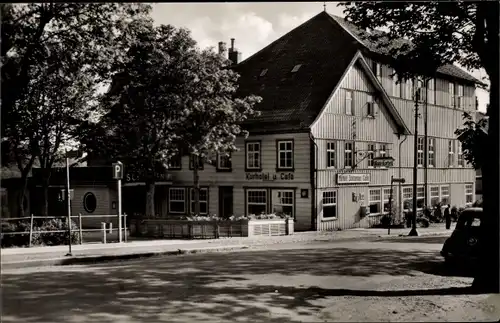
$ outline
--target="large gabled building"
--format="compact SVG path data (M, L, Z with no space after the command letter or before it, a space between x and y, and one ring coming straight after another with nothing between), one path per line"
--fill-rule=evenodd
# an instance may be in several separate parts
M245 122L244 127L250 131L250 137L237 139L238 150L229 157L213 155L210 163L202 165L199 173L201 188L201 212L225 216L280 212L290 214L295 220L295 230L329 230L340 228L367 227L379 222L381 217L388 212L390 198L407 210L413 195L412 182L414 135L414 87L411 82L397 83L388 64L387 50L362 39L364 32L341 18L321 12L242 62L237 62L239 54L232 46L228 55L237 63L233 68L240 74L238 95L256 94L264 99L256 108L262 115ZM475 85L480 82L456 66L448 65L440 68L425 94L427 101L418 104L428 109L428 143L426 152L423 138L424 118L420 117L417 151L418 171L417 208L423 208L426 195L429 205L441 202L461 206L472 203L474 195L475 171L465 163L454 130L462 124L461 112L475 110ZM155 199L157 214L166 218L189 214L193 209L193 186L192 162L190 156L181 156L172 164L157 188ZM85 214L89 208L85 207L85 194L94 192L93 213L111 212L117 195L112 185L102 185L98 190L73 183L82 200L74 201L72 206ZM124 210L127 214L144 211L144 188L139 175L129 171L124 181ZM393 187L391 196L391 177L404 178L406 183ZM379 157L394 160L393 165L377 165Z

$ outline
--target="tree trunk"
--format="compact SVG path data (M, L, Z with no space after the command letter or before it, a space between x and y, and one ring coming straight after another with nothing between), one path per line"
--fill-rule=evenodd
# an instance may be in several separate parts
M499 293L499 216L498 189L499 171L497 162L499 157L499 101L498 97L499 93L499 77L498 70L489 75L491 84L490 89L490 105L487 112L489 117L488 126L488 158L485 158L482 169L483 179L483 216L481 220L481 242L479 269L476 273L472 287L482 292Z
M18 217L24 217L25 215L24 202L26 198L27 187L28 183L28 172L22 172L21 179L21 188L20 193L18 199Z
M154 201L155 193L155 183L154 179L147 179L145 185L146 183L146 208L145 213L146 217L153 217L156 215L155 212L155 205Z
M49 216L49 186L51 173L50 170L46 169L47 170L43 170L43 178L42 182L43 196L42 215L45 216ZM55 216L63 216L66 214L58 214ZM67 197L64 198L67 199Z
M194 208L194 213L197 217L200 213L200 209L199 192L199 175L198 171L199 165L199 157L194 155L193 160L193 169L194 189L193 187L194 195L194 199L195 203Z

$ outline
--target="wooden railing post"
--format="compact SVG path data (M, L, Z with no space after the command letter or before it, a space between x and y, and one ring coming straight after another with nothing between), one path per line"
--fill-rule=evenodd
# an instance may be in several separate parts
M79 228L79 239L80 245L83 244L82 226L82 217L81 213L78 214Z
M33 214L31 214L30 219L30 224L29 241L29 247L33 246L32 245L32 241L33 227L34 218Z
M103 222L101 223L101 227L103 235L103 243L106 244L106 224L107 223Z

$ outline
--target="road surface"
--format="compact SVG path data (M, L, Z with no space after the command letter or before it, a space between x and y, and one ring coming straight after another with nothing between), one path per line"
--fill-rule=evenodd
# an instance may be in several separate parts
M268 322L453 321L497 320L500 316L500 298L493 295L469 295L466 288L473 279L467 275L445 272L439 252L444 238L434 237L394 239L390 241L366 242L345 242L301 243L272 246L274 250L256 250L228 253L190 255L77 266L46 267L6 270L2 271L2 322L187 322Z

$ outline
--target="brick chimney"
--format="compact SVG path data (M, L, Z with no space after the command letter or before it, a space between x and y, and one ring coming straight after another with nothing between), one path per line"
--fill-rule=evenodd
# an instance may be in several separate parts
M228 59L231 60L234 65L238 64L241 60L241 53L239 53L237 49L234 46L235 39L233 38L231 38L231 47L229 48L228 55Z
M221 41L221 42L218 43L218 52L220 55L224 55L226 51L226 43Z

